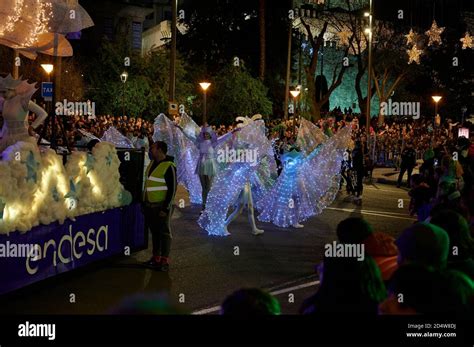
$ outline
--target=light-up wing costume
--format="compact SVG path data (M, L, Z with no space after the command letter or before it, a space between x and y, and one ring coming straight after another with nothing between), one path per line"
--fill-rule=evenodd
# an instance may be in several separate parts
M298 175L298 180L302 182L306 188L311 200L313 204L312 208L314 215L319 215L328 206L333 202L339 189L340 181L340 170L345 151L351 138L351 131L350 127L345 127L337 132L334 136L331 137L320 146L320 151L315 154L311 154L307 157L302 165Z
M261 195L265 194L273 182L274 176L276 176L276 166L270 141L266 138L265 127L263 121L254 121L243 127L235 136L233 140L233 149L236 161L227 162L223 169L219 171L215 178L207 199L206 208L202 214L198 221L199 225L208 232L209 235L226 236L227 234L225 230L227 215L230 207L234 205L241 195L241 192L245 189L245 185L250 181L252 188L252 194L257 195ZM240 160L243 156L248 160Z
M87 142L94 140L102 141L99 138L92 134L82 129L78 129L79 132L86 138Z
M280 157L285 166L276 183L264 198L257 202L257 209L261 212L257 219L264 222L270 222L281 227L293 226L313 216L318 214L334 200L338 188L340 167L345 147L350 138L350 129L343 129L335 136L328 139L323 143L317 143L324 138L315 127L303 122L298 142L301 146L301 152L293 151L287 153Z
M130 148L130 149L134 148L134 146L131 140L119 132L115 127L111 126L108 130L105 131L101 141L106 142L112 143L116 148Z
M309 155L318 145L324 143L328 138L319 127L314 124L306 119L302 118L300 122L296 144L304 153L305 155Z
M153 141L164 141L168 146L168 154L174 156L177 169L177 177L178 183L183 185L189 193L191 204L202 204L201 189L201 185L198 177L195 172L199 156L199 151L195 144L191 139L196 139L199 133L200 129L189 116L182 117L182 130L176 126L170 119L163 114L161 114L155 119Z

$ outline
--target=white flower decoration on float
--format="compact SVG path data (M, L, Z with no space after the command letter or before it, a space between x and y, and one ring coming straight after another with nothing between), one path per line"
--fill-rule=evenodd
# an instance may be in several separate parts
M86 165L89 153L81 152L73 152L69 158L65 168L62 163L62 157L57 155L53 150L48 149L41 153L35 144L28 142L19 142L6 149L3 153L3 159L0 163L0 197L2 210L0 214L0 234L7 234L16 230L26 232L41 224L49 224L57 221L62 224L66 219L89 213L96 212L118 207L130 203L130 194L125 191L121 183L118 169L120 164L115 148L112 144L104 142L97 144L94 148L92 154L93 159ZM108 164L106 160L107 156L110 160Z

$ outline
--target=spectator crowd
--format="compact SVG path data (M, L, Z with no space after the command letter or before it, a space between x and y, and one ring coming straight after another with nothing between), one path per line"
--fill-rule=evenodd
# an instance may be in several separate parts
M396 239L389 235L373 231L367 221L357 218L346 219L337 226L338 243L365 245L363 262L353 257L326 257L318 267L321 283L315 294L306 300L299 311L303 314L320 315L331 312L349 312L373 315L382 314L412 314L451 313L460 316L473 316L474 310L474 144L465 137L457 137L455 131L459 125L449 121L436 125L428 120L387 120L383 125L371 124L367 142L365 125L358 126L358 115L340 115L316 123L329 137L346 124L352 123L354 127L354 142L369 163L365 166L376 165L390 166L401 169L398 185L407 171L410 202L409 211L418 221L404 231ZM65 133L71 144L76 145L84 141L82 130L99 138L112 126L135 143L139 143L138 139L150 138L153 133L153 123L144 119L124 116L101 115L92 117L72 116L66 118ZM263 315L280 313L280 306L276 297L257 289L242 289L227 298L222 305L222 313L236 315ZM267 120L268 137L276 142L277 151L283 151L295 145L298 125L296 118L287 120L275 119ZM222 135L234 129L235 124L214 126L215 133ZM419 173L413 175L412 170L420 162ZM398 300L402 293L404 301Z

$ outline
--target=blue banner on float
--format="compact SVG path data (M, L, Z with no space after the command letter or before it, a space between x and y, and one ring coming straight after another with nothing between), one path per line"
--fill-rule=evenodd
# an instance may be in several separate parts
M144 219L138 203L129 206L76 217L76 221L68 220L62 225L55 223L48 225L41 225L23 234L17 232L6 235L0 235L0 294L6 293L25 286L111 256L125 253L127 246L131 250L145 247Z

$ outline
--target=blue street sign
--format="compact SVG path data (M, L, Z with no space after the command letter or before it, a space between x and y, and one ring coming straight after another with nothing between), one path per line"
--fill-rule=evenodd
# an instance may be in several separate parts
M41 95L46 101L51 100L52 100L53 94L53 83L51 82L42 82Z

